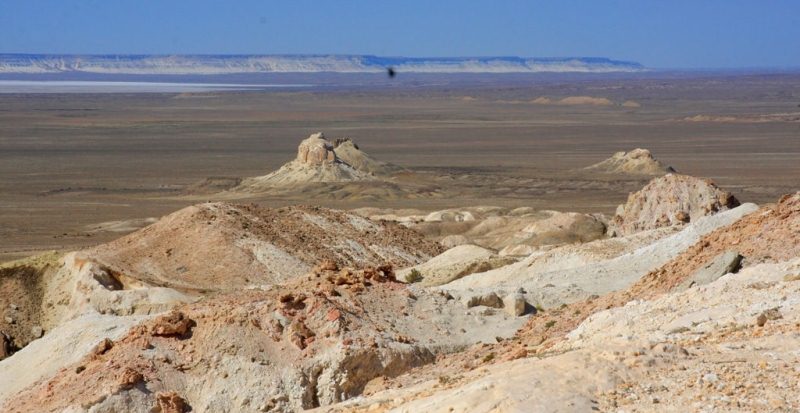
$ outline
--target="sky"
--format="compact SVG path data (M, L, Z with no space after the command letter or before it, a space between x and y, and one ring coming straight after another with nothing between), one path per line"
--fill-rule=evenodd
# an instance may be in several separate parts
M597 57L636 61L652 68L800 68L800 0L565 0L539 1L401 0L397 1L221 0L0 0L0 53L109 54L369 54L383 56L433 57L460 56Z

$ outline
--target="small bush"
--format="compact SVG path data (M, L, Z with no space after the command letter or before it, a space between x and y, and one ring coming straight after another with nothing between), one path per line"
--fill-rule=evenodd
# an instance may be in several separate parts
M420 272L416 269L412 269L410 273L407 275L406 280L409 283L413 283L420 282L423 278L423 277Z
M486 363L487 363L493 360L495 356L495 355L493 352L488 354L483 358L483 362Z
M552 327L556 324L556 322L555 320L551 320L545 323L545 328L548 329Z

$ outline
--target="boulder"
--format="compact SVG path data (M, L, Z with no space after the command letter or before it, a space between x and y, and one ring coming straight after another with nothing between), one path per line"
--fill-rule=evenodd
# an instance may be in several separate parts
M158 392L156 395L156 401L159 413L182 413L187 411L187 405L184 399L180 397L177 393L173 391L167 392Z
M497 308L503 308L504 304L502 299L494 292L490 292L485 294L470 296L464 300L466 307L471 308L471 307L482 306Z
M729 273L736 272L740 266L743 257L737 251L725 251L715 257L706 264L691 275L682 283L676 287L674 291L683 291L695 286L709 284L722 276Z
M520 316L525 313L527 304L524 297L522 293L514 293L506 296L503 300L504 307L509 314L513 316Z
M472 244L469 238L463 235L457 234L459 235L450 235L445 237L440 240L440 244L446 248L450 249L461 245Z

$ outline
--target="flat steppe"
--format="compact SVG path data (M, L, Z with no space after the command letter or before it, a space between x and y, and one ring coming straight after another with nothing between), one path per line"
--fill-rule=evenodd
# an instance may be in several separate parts
M623 149L646 148L659 160L683 173L710 178L745 202L774 202L780 194L798 191L800 169L800 74L697 74L558 78L554 77L511 77L479 82L405 82L395 86L388 82L376 87L320 87L305 89L199 93L69 94L0 94L0 262L48 249L72 249L108 241L143 224L145 218L158 217L195 202L215 199L215 195L185 196L185 188L208 177L246 177L266 174L294 157L298 142L317 130L331 137L350 137L371 156L412 169L422 176L444 176L463 189L458 196L370 199L355 196L338 199L322 196L254 196L241 200L273 206L301 203L341 208L365 207L437 209L473 205L530 206L543 209L610 213L647 179L591 176L574 170L600 161ZM571 95L609 99L612 105L556 105L531 102L541 96L557 100Z

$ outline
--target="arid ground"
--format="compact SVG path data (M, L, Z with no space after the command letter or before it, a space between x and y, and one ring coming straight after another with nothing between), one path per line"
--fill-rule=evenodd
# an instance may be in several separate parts
M658 160L690 175L710 178L744 202L774 202L781 194L796 192L800 168L800 75L784 74L763 75L698 73L677 75L656 73L637 77L594 77L562 79L536 76L418 85L410 81L394 86L336 88L331 86L292 90L169 94L0 94L0 262L47 250L65 250L107 242L184 206L216 198L211 194L187 195L189 187L209 177L243 177L263 175L295 157L298 142L317 130L331 137L350 137L373 157L411 169L419 176L437 177L437 185L458 190L425 197L387 197L327 196L323 193L276 196L253 196L242 200L272 206L301 203L346 209L360 207L410 207L428 210L475 205L524 206L565 211L613 213L615 207L647 181L597 176L575 171L608 157L615 152L639 147L649 149ZM571 96L589 96L596 100L560 101Z

